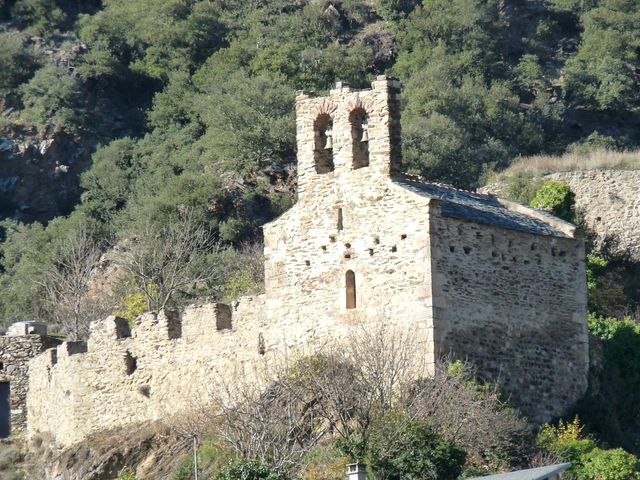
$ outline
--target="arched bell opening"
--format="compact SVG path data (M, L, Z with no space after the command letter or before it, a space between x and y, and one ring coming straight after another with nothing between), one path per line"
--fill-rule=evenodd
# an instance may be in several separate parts
M324 174L334 170L333 153L333 122L331 118L328 114L320 114L314 123L314 153L315 169L318 174Z
M352 148L352 165L353 169L357 169L369 166L369 131L368 116L365 110L361 108L357 108L350 113L349 119L351 126Z

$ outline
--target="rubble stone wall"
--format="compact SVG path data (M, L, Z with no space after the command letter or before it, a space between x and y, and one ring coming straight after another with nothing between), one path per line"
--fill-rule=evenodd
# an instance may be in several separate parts
M640 263L640 171L605 170L582 171L555 173L548 177L567 183L575 194L576 208L587 224L596 234L596 239L599 246L607 245L615 253L627 256Z
M29 438L50 437L62 448L80 442L90 434L147 421L161 420L206 405L220 396L220 389L237 383L262 381L264 369L331 347L358 328L371 332L379 326L372 324L347 324L337 319L330 319L320 322L295 315L265 316L265 296L243 298L233 308L220 304L204 304L187 308L181 317L150 313L141 316L130 331L126 320L113 317L93 323L89 343L66 342L32 360L27 403ZM409 333L396 330L404 327L393 320L386 325L385 333L409 338Z
M48 336L34 335L23 335L19 336L0 336L0 383L9 383L10 393L11 425L11 435L20 434L25 431L27 414L26 409L26 402L29 374L29 360L47 349L56 345L60 342Z
M587 386L588 364L588 332L586 322L586 281L583 243L571 238L531 235L441 216L434 210L432 217L432 240L434 316L438 352L449 353L472 362L483 377L499 382L514 404L535 420L546 421L559 415L583 394Z

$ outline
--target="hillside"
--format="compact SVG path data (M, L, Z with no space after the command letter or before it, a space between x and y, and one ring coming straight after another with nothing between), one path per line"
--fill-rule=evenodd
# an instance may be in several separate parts
M465 0L417 2L410 0L347 1L197 2L150 0L77 3L63 0L8 0L0 6L1 135L0 214L3 218L0 315L6 322L21 318L54 318L41 286L34 285L33 275L49 269L60 239L83 233L101 249L125 240L140 229L160 229L188 209L230 258L241 244L259 241L259 226L288 208L295 194L293 98L296 89L326 91L337 78L359 88L377 73L397 75L404 83L403 142L404 163L406 171L464 187L478 186L491 170L506 168L518 155L547 154L594 147L633 148L638 140L637 54L634 49L638 29L634 11L615 1L593 4L568 0L521 2ZM220 295L229 275L225 275L196 294Z
M89 322L114 313L133 322L142 312L178 309L201 301L231 301L264 289L261 225L286 212L296 199L294 96L300 89L325 94L338 80L361 89L382 73L402 81L402 151L404 172L465 189L484 188L525 204L534 204L578 224L587 241L586 269L592 349L590 389L576 409L581 418L546 427L534 426L514 413L493 385L478 383L468 371L440 372L480 412L503 423L505 437L495 446L486 431L473 431L461 442L449 429L463 428L444 414L437 426L446 432L440 453L471 475L517 466L564 460L608 464L613 446L640 453L640 302L637 197L640 173L640 0L88 0L0 0L0 328L17 320L38 319L69 340L86 339ZM342 476L344 452L354 452L363 445L336 442L311 460L319 479L327 464ZM418 427L402 438L435 448L440 438ZM220 459L237 458L226 451L215 451L212 471L220 471ZM379 442L390 418L376 416ZM623 452L623 460L640 473L639 459ZM113 469L123 467L116 451ZM149 452L133 452L139 461Z

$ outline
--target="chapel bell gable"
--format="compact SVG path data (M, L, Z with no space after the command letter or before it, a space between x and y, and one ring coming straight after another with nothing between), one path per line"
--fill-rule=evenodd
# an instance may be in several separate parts
M390 176L401 171L400 118L400 81L380 75L371 85L371 89L355 90L339 81L326 97L319 97L307 92L299 92L296 98L297 143L298 153L298 192L301 197L316 184L324 184L346 175L375 175Z

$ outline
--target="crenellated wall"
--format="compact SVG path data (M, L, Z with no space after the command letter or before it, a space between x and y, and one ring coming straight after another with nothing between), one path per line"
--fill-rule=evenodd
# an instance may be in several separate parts
M188 307L180 317L149 313L139 317L131 330L125 320L113 316L92 324L89 342L66 342L31 361L27 404L29 437L51 436L60 447L72 445L94 432L121 427L151 420L165 419L210 400L216 384L244 380L257 379L256 372L267 364L322 349L345 337L356 325L343 323L334 319L316 321L283 311L281 315L265 315L265 296L243 298L232 308L222 304L205 304ZM405 327L393 321L386 325L389 334ZM372 329L376 326L361 323L359 327Z

